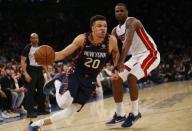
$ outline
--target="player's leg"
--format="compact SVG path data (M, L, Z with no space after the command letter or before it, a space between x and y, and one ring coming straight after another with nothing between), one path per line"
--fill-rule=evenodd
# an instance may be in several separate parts
M69 91L69 90L63 92L64 88L65 88L67 87L63 87L66 85L62 83L62 82L64 75L59 75L57 76L47 83L44 88L44 93L48 95L55 87L56 93L56 100L59 107L63 109L67 107L72 103L73 99L73 97L72 97L70 92ZM75 79L75 75L74 74L70 74L68 84L69 82L70 87L72 88L76 88L78 85L77 80L73 80ZM73 82L76 81L75 83ZM68 77L67 75L66 77ZM71 84L72 82L72 86Z
M103 88L101 82L101 80L98 76L96 80L97 80L97 85L95 90L96 92L96 96L97 102L99 100L103 100Z
M88 82L88 86L91 82L90 88L83 88L82 84L79 84L79 83L77 80L75 84L74 81L77 78L76 75L71 75L70 79L69 77L69 82L70 92L69 90L64 93L65 94L60 94L59 91L62 84L59 80L56 80L55 83L56 93L56 97L58 104L61 108L66 108L61 111L58 112L47 118L39 120L31 124L30 127L35 128L42 126L51 124L59 120L70 117L70 116L76 112L80 111L80 110L84 104L88 101L94 89L93 87L95 86L92 82L91 80L89 84ZM71 96L71 92L73 94L75 99ZM73 105L72 103L73 101Z
M68 90L64 92L63 91L61 93L61 90L63 90L63 88L65 88L63 84L62 84L60 80L55 80L54 85L55 85L56 93L56 100L59 107L64 109L65 108L69 106L70 104L71 106L72 101L74 104L74 98L76 98L77 97L79 88L80 88L79 79L77 77L79 76L75 73L73 73L69 75L68 78Z
M143 58L142 60L138 61L130 71L130 72L127 79L129 88L131 102L132 104L132 108L130 113L126 120L122 125L122 127L127 128L132 126L134 122L140 118L141 118L141 113L139 111L139 101L138 90L137 81L146 76L154 69L158 66L159 62L158 56L151 64L146 67L148 68L143 69L142 63L147 58L148 54L143 54ZM141 62L139 61L143 61Z
M62 94L59 93L59 91L62 85L61 81L57 80L55 80L54 85L56 89L56 99L58 104L60 108L63 108L63 110L58 112L47 118L36 121L29 125L28 126L26 129L37 129L38 127L51 124L59 120L69 117L80 109L82 105L80 104L72 104L73 100L73 97L72 97L70 92L68 91L67 91ZM68 83L70 83L70 87L77 88L78 83L77 85L76 83L71 85L71 82ZM72 80L71 78L70 82ZM74 78L76 77L71 77ZM73 90L72 88L71 90Z
M96 97L96 101L94 102L92 102L91 107L91 113L92 111L95 115L95 113L99 116L97 117L102 117L104 113L103 109L104 111L104 104L103 97L104 99L103 94L103 87L101 83L101 79L102 80L104 79L98 76L97 77L96 82L97 80L96 85L95 91Z
M139 111L139 104L138 93L137 78L135 75L131 74L129 74L128 78L128 82L130 97L132 105L132 108L130 113L129 114L129 115L126 120L122 125L122 127L127 128L127 127L131 127L136 120L140 118L141 118L141 113Z
M65 92L62 94L59 93L60 88L63 88L61 87L62 85L61 81L57 80L55 80L54 85L55 83L56 93L56 100L59 107L63 109L67 107L72 104L73 100L73 98L70 93L69 90Z
M68 90L62 94L61 95L59 91L61 87L62 89L62 84L60 80L58 80L58 79L54 81L54 86L56 90L56 99L59 107L63 109L62 111L58 112L47 118L36 121L31 124L30 123L26 129L36 129L41 126L52 124L52 123L61 119L69 117L80 109L82 105L80 104L72 104L73 100L73 96L72 98L71 93L72 90L72 93L76 94L75 91L77 87L78 89L78 84L77 79L75 83L74 80L76 77L77 76L73 75L69 78L69 85L71 88L71 91Z
M63 77L63 75L56 75L55 77L44 85L44 94L49 95L51 91L53 91L55 89L55 85L54 84L56 80L58 80L62 81Z
M126 119L124 110L123 99L123 81L124 83L127 79L127 75L128 77L129 71L126 69L118 75L121 76L116 79L113 79L112 82L112 87L113 97L116 104L116 111L112 119L113 120L111 120L107 122L106 121L106 125L113 125L117 123L119 123L125 120Z
M81 105L79 104L72 104L66 108L65 109L55 113L49 117L35 121L36 122L31 123L26 127L25 127L24 131L36 131L39 127L48 125L53 124L53 123L62 119L67 118L71 116L81 108Z
M138 102L139 104L138 91L137 80L142 79L140 78L144 77L144 73L139 63L135 63L130 65L130 64L131 63L127 62L126 61L125 66L129 71L129 75L128 73L127 79L129 90L130 97L132 105L132 107L131 111L125 121L122 125L122 127L127 128L127 127L131 127L135 121L141 117L141 115L139 111L139 106ZM138 58L132 57L130 62L135 62L135 58L136 59Z

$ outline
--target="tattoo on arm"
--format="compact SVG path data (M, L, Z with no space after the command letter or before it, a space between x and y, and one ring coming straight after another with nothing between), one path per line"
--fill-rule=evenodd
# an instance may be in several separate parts
M127 24L126 29L126 34L125 35L127 40L132 40L134 34L135 28L136 27L132 24Z
M126 31L125 38L125 42L122 49L121 57L120 61L123 62L125 61L127 54L132 43L133 38L134 34L134 33L136 29L137 23L136 25L135 21L128 21L126 24Z

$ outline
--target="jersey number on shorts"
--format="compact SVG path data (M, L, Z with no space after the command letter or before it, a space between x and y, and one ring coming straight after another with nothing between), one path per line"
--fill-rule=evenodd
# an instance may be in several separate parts
M85 66L91 68L89 67L96 69L98 68L100 64L100 60L98 59L86 58L87 60L84 64Z

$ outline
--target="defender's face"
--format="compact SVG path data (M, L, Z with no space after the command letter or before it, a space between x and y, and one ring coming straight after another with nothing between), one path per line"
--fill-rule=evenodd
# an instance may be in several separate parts
M107 22L106 21L102 21L98 20L100 21L95 21L92 27L92 30L93 32L97 37L104 38L107 32Z
M115 17L117 20L118 21L122 23L124 23L124 22L128 16L128 12L124 6L116 6L115 9Z

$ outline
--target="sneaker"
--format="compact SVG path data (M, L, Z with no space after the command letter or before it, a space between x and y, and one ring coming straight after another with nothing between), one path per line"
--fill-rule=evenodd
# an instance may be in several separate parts
M19 114L11 112L10 110L6 110L2 112L2 116L7 119L8 118L14 118L19 116Z
M30 125L34 122L30 122L24 129L24 131L37 131L41 128L37 126L32 126Z
M6 111L5 111L1 113L1 117L5 119L11 118L7 113Z
M115 113L112 119L113 120L109 120L111 121L104 123L109 126L110 125L114 125L118 123L120 123L126 120L126 117L125 116L121 117L123 116L117 116L117 114Z
M135 115L133 113L129 113L129 115L126 119L125 121L121 126L124 128L128 128L132 126L140 117L141 119L141 113L139 112L137 116L133 116Z

